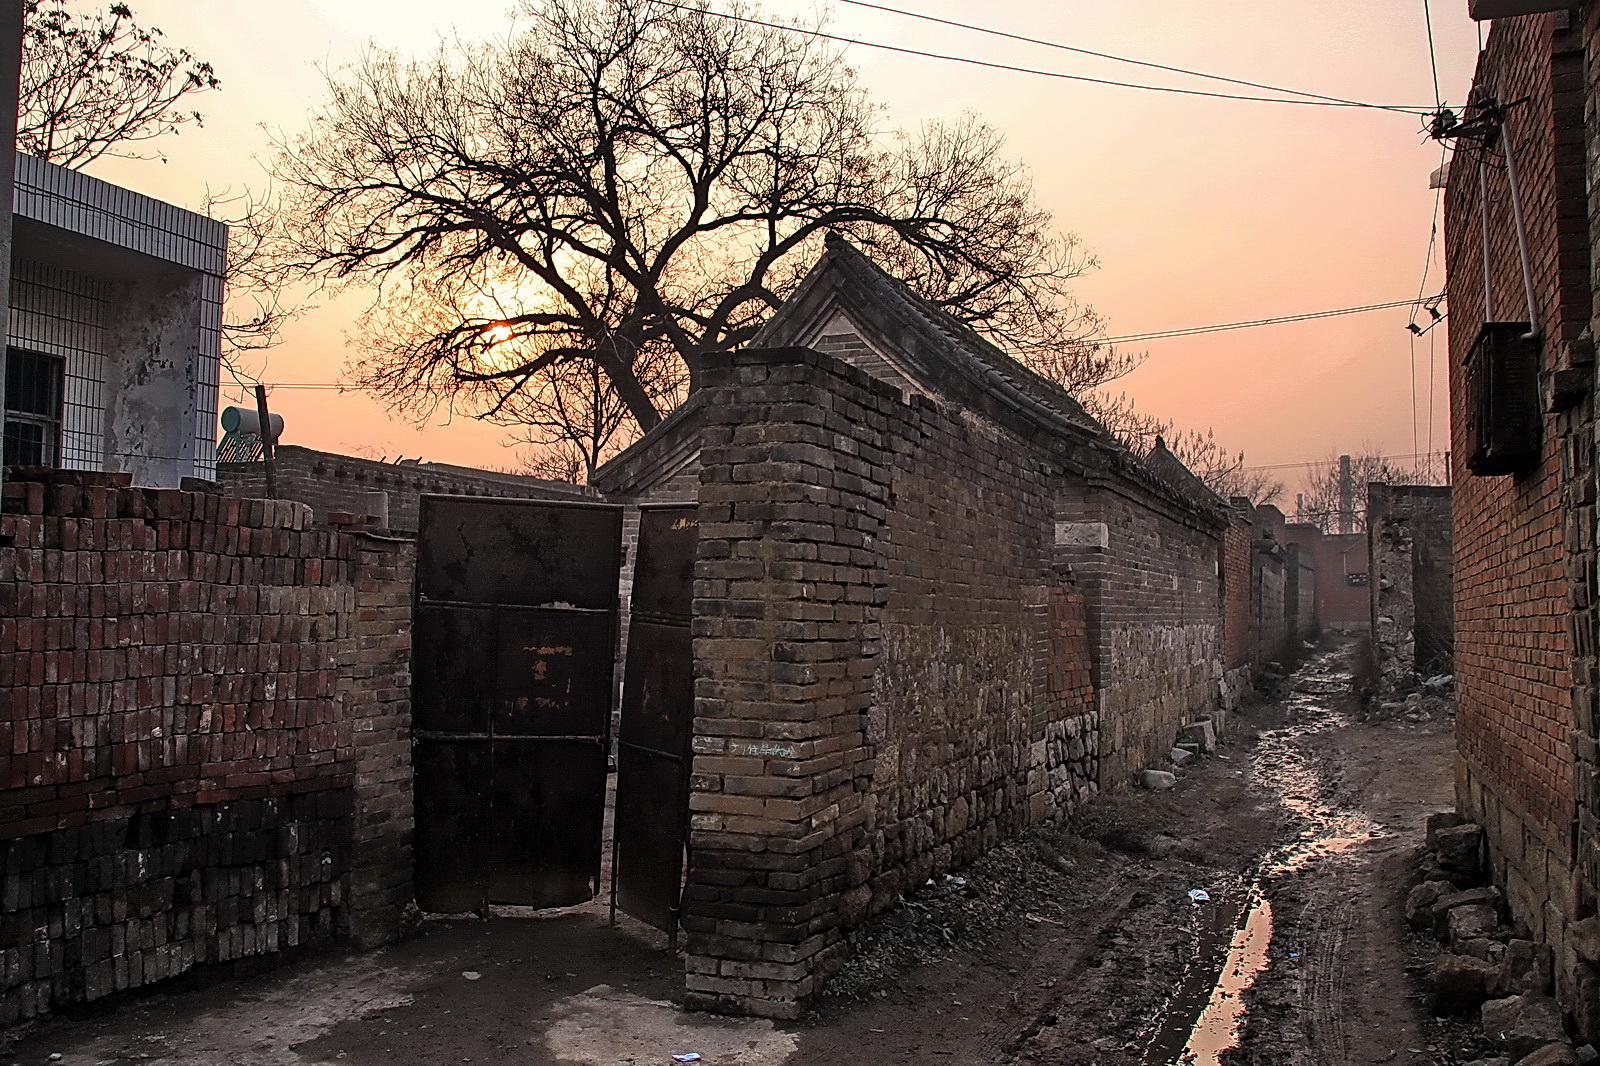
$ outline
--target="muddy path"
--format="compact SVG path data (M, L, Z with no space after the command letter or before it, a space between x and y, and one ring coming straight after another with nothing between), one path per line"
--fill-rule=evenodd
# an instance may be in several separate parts
M933 1062L1119 1066L1455 1062L1451 1033L1425 1017L1414 968L1423 949L1405 940L1401 909L1425 815L1450 806L1450 721L1362 723L1349 696L1349 643L1319 649L1287 682L1284 698L1233 716L1227 745L1184 772L1175 790L1104 796L1072 824L1035 833L923 891L875 924L814 1014L796 1024L708 1017L676 1008L679 966L660 936L641 927L608 928L598 905L542 916L430 922L425 935L381 952L315 958L260 977L140 996L0 1037L0 1064L145 1062L287 1066L303 1063L669 1064L672 1055L697 1051L710 1066Z
M940 960L885 975L860 1006L834 999L801 1037L797 1062L827 1062L865 1046L877 1062L925 1062L929 1054L954 1061L1113 1066L1448 1062L1448 1036L1425 1014L1415 969L1423 949L1407 939L1402 908L1426 814L1451 807L1451 720L1360 722L1351 692L1349 641L1321 647L1286 681L1284 697L1233 717L1229 743L1184 775L1173 792L1120 794L1102 798L1070 831L1044 835L977 864L960 891L977 911L986 893L1010 902L1007 914L966 952L936 952ZM903 954L888 937L866 945L863 956ZM962 924L954 900L946 925Z

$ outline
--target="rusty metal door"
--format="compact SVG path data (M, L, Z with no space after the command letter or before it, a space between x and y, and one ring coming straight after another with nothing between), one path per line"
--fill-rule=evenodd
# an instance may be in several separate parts
M687 840L693 701L691 629L694 563L699 536L694 505L643 505L641 513L617 750L617 782L613 853L612 906L675 936Z
M418 906L432 912L461 912L496 902L544 907L582 903L598 892L614 667L622 507L618 505L425 496L421 502L413 649L413 729L415 780L415 883Z

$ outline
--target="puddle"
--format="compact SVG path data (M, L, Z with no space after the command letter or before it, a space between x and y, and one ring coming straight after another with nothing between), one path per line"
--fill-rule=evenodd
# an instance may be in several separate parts
M1245 910L1242 921L1234 934L1221 972L1210 997L1189 1034L1178 1062L1187 1066L1220 1066L1220 1054L1236 1045L1245 1011L1241 996L1268 965L1268 953L1273 931L1272 907L1270 901L1258 892L1252 892L1253 901Z
M1213 896L1214 903L1200 908L1195 957L1158 1024L1143 1058L1147 1065L1219 1066L1222 1054L1237 1045L1246 1012L1243 995L1267 967L1273 931L1272 905L1261 886L1273 879L1296 873L1314 861L1336 857L1373 838L1379 826L1337 804L1335 785L1315 765L1316 736L1351 724L1346 645L1314 655L1291 679L1290 689L1279 702L1288 720L1282 727L1262 732L1252 763L1251 786L1269 794L1292 817L1295 837L1262 856L1244 882Z

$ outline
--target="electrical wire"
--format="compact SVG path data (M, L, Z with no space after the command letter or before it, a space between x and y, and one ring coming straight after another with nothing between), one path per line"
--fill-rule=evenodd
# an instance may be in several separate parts
M1264 471L1303 468L1331 467L1337 464L1339 459L1325 459L1239 467L1245 471ZM1403 454L1376 455L1371 458L1381 461L1426 459L1436 453L1415 452Z
M852 6L894 14L960 29L1101 59L1215 81L1345 105L1404 111L1410 114L1410 109L1369 103L1205 72L1102 52L1044 39L1017 34L975 24L948 19L864 0L838 0ZM1436 102L1438 94L1436 77Z
M1305 321L1429 303L1442 298L1444 293L1431 297L1396 301L1229 323L1192 327L1103 338L1100 343L1129 343L1278 324Z
M661 6L785 32L795 33L846 44L851 44L892 52L1062 80L1207 98L1256 102L1298 104L1309 106L1366 108L1420 115L1432 114L1432 109L1397 105L1381 105L1352 101L1301 99L1235 94L1105 79L983 60L972 57L932 52L828 33L824 31L789 25L663 0L651 0Z
M1422 0L1424 11L1434 92L1435 108L1443 108L1435 41L1431 18L1430 0Z
M1430 297L1327 310L1253 320L1149 332L1097 339L1099 343L1106 344L1137 342L1296 322L1425 304L1442 298L1444 293ZM267 382L267 389L292 389L360 391L362 386L341 382Z

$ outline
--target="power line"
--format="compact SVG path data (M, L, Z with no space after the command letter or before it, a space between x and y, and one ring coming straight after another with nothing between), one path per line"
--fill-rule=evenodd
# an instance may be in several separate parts
M845 44L851 44L892 52L1062 80L1207 98L1257 102L1297 104L1311 106L1368 108L1394 111L1408 114L1427 115L1433 113L1430 108L1393 105L1381 105L1350 101L1287 98L1224 93L1204 90L1126 82L988 61L966 56L938 53L833 34L818 30L772 22L664 0L652 0L660 6L776 30L800 34Z
M1398 106L1374 104L1210 73L1102 52L959 21L861 0L840 0L840 2L862 8L875 10L1016 41L1111 61L1274 92L1283 93L1346 106L1366 107L1412 113L1413 109Z
M1430 0L1422 0L1424 10L1435 101L1436 108L1442 108L1442 102L1435 42L1431 18Z
M1301 468L1332 467L1340 461L1336 458L1325 458L1316 460L1249 466L1243 466L1238 469L1245 471L1263 471ZM1370 458L1381 461L1425 459L1444 452L1435 452L1431 451L1370 456Z
M1434 297L1404 300L1236 322L1142 333L1101 339L1101 343L1127 343L1286 323L1355 314L1427 303L1443 297L1442 293Z
M1311 320L1424 304L1440 298L1443 294L1438 296L1311 312L1253 320L1149 332L1099 339L1099 343L1108 344L1136 342ZM358 384L343 382L266 382L268 389L334 390L356 392L364 388Z

